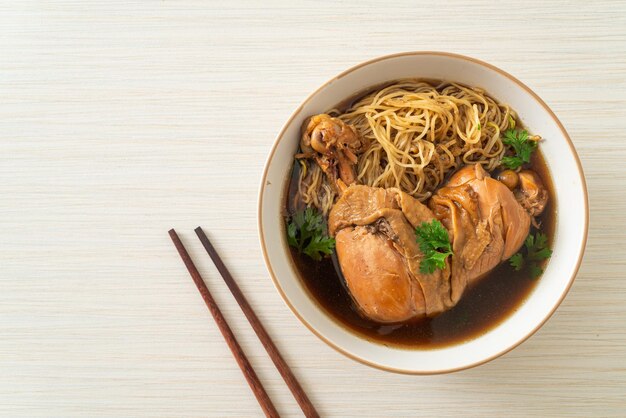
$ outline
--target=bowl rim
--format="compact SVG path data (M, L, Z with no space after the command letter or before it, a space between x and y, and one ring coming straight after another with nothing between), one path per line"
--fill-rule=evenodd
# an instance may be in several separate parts
M355 65L328 80L307 96L292 113L288 120L284 123L275 140L265 162L258 195L257 218L257 223L260 242L265 264L275 287L284 302L298 319L315 335L333 349L347 357L360 363L377 369L400 374L413 375L429 375L444 374L473 368L493 360L509 352L527 340L539 330L552 316L561 304L571 288L581 266L588 238L589 216L588 192L582 165L573 143L565 128L556 115L544 101L529 87L511 74L487 62L471 57L455 53L436 51L410 51L385 55L370 59ZM263 210L262 205L269 165L273 158L276 150L287 129L306 104L323 89L333 82L363 67L377 62L400 57L430 55L449 57L462 60L485 67L502 75L527 92L548 114L556 124L566 141L575 160L583 190L584 220L584 232L578 252L578 260L566 287L560 296L558 301L546 316L526 335L505 349L482 360L459 367L428 371L420 371L401 369L382 365L357 356L330 341L308 323L291 303L285 294L272 268L267 252L263 227Z

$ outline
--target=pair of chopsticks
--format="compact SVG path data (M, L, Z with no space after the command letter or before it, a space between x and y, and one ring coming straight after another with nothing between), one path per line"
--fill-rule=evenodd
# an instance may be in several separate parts
M320 417L317 412L288 366L259 320L203 230L199 226L195 232L254 330L306 417ZM215 321L261 407L267 417L280 417L263 386L236 339L190 256L174 229L171 229L168 233Z

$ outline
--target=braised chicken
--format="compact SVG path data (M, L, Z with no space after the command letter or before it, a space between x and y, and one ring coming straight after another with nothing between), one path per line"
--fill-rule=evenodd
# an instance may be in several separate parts
M528 234L531 220L530 216L517 201L512 191L501 182L490 177L480 164L463 167L452 176L447 184L436 192L429 202L429 206L437 217L446 227L451 235L453 247L452 268L453 288L462 291L500 263L509 258L520 248Z
M327 176L330 184L340 192L344 190L347 186L356 182L355 168L357 161L357 155L361 152L362 143L354 127L326 114L320 114L311 117L304 125L300 144L303 156L314 158L317 163Z
M348 188L332 208L329 218L329 232L336 240L336 249L340 267L350 294L364 316L381 323L398 322L425 316L434 316L454 306L467 288L520 249L529 232L532 217L545 207L544 190L538 177L527 171L519 173L519 187L516 191L518 198L503 182L493 179L480 164L465 166L455 173L444 186L433 195L427 207L409 195L395 188L385 189L354 185ZM426 275L420 271L420 263L424 257L416 240L415 229L424 222L437 218L448 231L452 243L453 255L444 268ZM525 204L517 201L523 197Z
M448 309L458 301L451 299L450 278L450 269L437 270L431 274L421 274L420 263L423 257L415 237L415 228L423 222L433 220L435 216L428 208L407 194L395 188L386 189L355 185L348 188L332 208L329 218L329 233L336 238L336 250L340 266L350 294L363 315L375 321L384 323L405 321L409 319L435 315Z
M516 198L521 205L529 212L531 216L537 216L541 214L545 208L548 200L548 193L540 177L535 172L528 170L524 170L519 173L519 189L515 193Z

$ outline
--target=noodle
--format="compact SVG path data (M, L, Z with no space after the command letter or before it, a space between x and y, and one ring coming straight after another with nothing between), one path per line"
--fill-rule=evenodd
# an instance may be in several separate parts
M448 82L433 84L420 80L402 80L370 93L359 99L343 112L334 109L327 113L355 127L366 147L358 157L357 172L357 183L375 187L397 187L421 201L426 201L449 174L467 163L481 163L487 171L493 170L500 162L505 150L499 133L508 128L510 118L515 119L515 114L508 106L498 103L481 89ZM314 161L306 160L306 169L300 171L299 194L304 204L316 206L324 213L328 213L334 202L336 193L324 174Z
M330 210L335 201L336 193L329 184L321 169L315 162L305 162L307 168L300 171L300 176L298 184L298 193L296 196L296 202L299 198L306 206L313 206L322 211L326 215Z

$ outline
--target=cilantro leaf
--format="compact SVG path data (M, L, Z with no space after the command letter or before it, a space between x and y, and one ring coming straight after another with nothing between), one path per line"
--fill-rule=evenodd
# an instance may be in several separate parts
M432 248L435 249L444 249L451 252L451 244L449 240L449 236L447 231L440 221L433 219L430 223L426 222L422 222L420 226L416 228L417 241L420 245L420 249L424 252Z
M321 260L323 256L332 254L335 244L335 240L326 234L326 227L324 223L322 215L314 209L309 207L302 211L296 212L287 222L287 240L289 245L298 249L299 252L308 256L317 261Z
M425 258L420 265L420 272L423 273L429 274L433 273L436 269L444 269L446 265L445 264L445 259L453 253L447 252L443 253L434 251L428 254L428 258Z
M528 252L528 256L529 260L536 261L541 261L550 258L552 254L552 250L548 248L542 248L538 250Z
M539 277L543 272L543 269L536 264L535 263L531 263L529 267L529 271L531 276L531 278L535 279Z
M533 151L537 148L537 143L534 141L529 139L528 133L525 129L520 131L513 129L508 129L504 134L503 143L511 147L515 155L511 156L506 156L502 158L501 163L504 166L509 169L517 169L525 163L529 163Z
M540 232L535 235L534 242L535 240L534 245L539 248L546 248L547 246L548 238L546 234Z
M417 239L420 249L424 256L420 263L420 272L424 274L431 274L437 269L445 269L445 261L447 257L453 254L448 233L444 226L437 220L433 220L429 223L424 221L415 230Z
M293 247L298 247L298 242L296 237L297 235L297 227L295 223L290 223L287 228L288 244Z
M514 170L518 168L524 164L523 160L519 157L514 157L506 156L502 158L501 162L506 168Z
M527 248L531 248L535 246L534 241L535 237L533 236L535 235L529 234L525 240L525 244L524 244Z
M525 241L524 246L521 251L513 255L509 260L510 265L517 271L521 270L526 266L532 279L539 277L543 273L543 269L541 267L541 262L551 257L552 253L552 250L548 248L548 239L547 235L540 232L535 233L537 234L529 234ZM525 251L525 255L521 253Z
M524 264L524 258L522 254L520 253L515 253L509 260L509 261L511 265L516 271L520 271L522 268Z
M311 240L307 246L303 249L303 253L307 255L316 261L320 261L323 255L328 255L332 254L335 243L334 239L329 237L320 235L315 235Z

